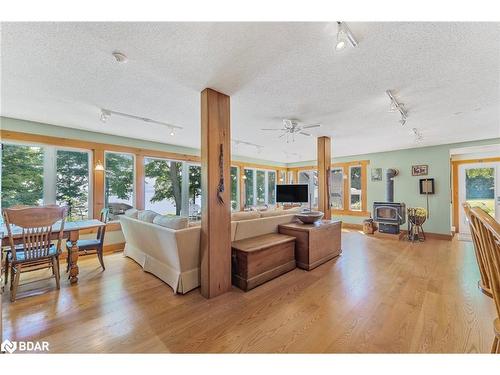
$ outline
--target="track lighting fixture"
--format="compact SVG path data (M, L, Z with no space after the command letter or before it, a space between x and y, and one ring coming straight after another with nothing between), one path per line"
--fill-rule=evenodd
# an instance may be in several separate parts
M398 111L399 112L401 116L401 120L398 120L402 127L406 124L408 116L407 110L405 108L403 103L398 102L391 91L392 90L386 90L386 93L389 97L391 101L390 105L389 112L394 112Z
M337 34L337 38L335 48L338 51L343 50L348 44L352 46L353 47L357 47L358 43L356 39L345 22L343 22L337 21L337 25L338 29Z
M99 117L101 122L106 123L109 119L111 116L111 115L110 111L103 109L101 109L100 117Z
M116 51L112 53L113 56L118 63L123 64L127 62L128 61L128 57L124 54L120 52Z
M418 130L417 128L412 128L409 133L410 135L414 137L414 141L417 142L418 142L424 139L422 135Z
M166 126L170 129L170 135L173 136L175 135L175 131L178 130L183 129L182 127L174 125L144 117L137 116L121 112L111 110L107 109L101 109L99 117L101 122L106 123L110 119L112 115L114 115L140 121Z

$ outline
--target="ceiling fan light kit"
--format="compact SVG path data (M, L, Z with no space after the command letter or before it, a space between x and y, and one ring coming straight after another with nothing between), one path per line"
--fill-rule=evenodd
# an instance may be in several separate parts
M283 133L279 135L279 139L285 137L286 143L295 142L295 135L298 134L309 137L313 135L312 134L305 132L304 129L308 129L320 127L322 125L320 124L301 125L297 120L286 119L282 119L283 127L278 129L279 128L263 128L260 130L267 131L280 131Z

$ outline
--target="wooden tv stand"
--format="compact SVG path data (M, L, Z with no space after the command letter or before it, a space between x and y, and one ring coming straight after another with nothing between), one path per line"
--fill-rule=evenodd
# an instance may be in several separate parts
M339 220L322 220L312 224L304 224L300 222L279 225L279 233L295 237L295 256L297 267L307 270L311 270L324 263L340 255L341 251L341 230L342 222Z

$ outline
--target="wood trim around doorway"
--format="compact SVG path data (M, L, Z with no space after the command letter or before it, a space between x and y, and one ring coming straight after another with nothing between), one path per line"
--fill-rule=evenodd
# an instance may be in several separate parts
M459 232L459 174L459 166L463 164L482 163L500 162L500 157L493 157L491 158L474 159L460 160L451 160L452 198L452 224L455 230L455 234Z

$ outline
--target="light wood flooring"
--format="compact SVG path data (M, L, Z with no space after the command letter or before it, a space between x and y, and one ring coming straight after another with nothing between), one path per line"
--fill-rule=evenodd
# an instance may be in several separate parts
M343 232L343 255L309 272L296 269L247 293L233 287L231 292L211 300L203 299L198 289L184 295L174 295L171 288L152 275L144 272L135 262L118 253L105 256L106 271L102 273L96 256L79 258L81 271L78 286L71 286L65 278L60 291L53 290L54 280L22 287L17 302L10 303L8 290L3 294L3 337L13 340L49 340L51 352L162 352L266 352L393 353L406 352L449 353L488 353L493 339L493 320L496 314L492 301L477 290L478 272L471 243L458 241L431 240L414 244L373 238L354 231ZM27 289L46 285L44 293L37 294Z

